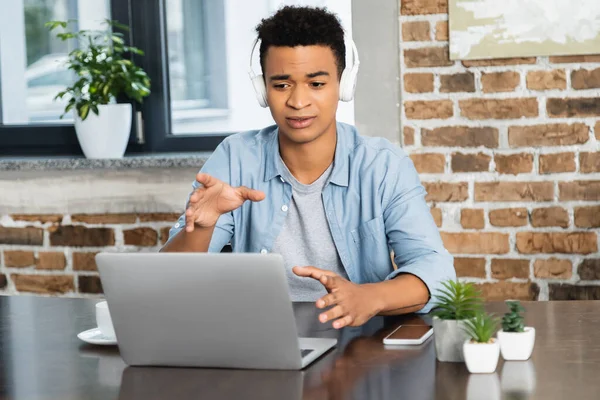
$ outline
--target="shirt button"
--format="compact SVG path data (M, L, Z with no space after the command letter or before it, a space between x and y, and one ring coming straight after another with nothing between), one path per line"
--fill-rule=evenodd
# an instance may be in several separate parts
M265 249L261 249L260 253L262 254L266 254L269 252Z
M180 223L176 223L175 226L175 228L179 228L180 227Z
M287 205L283 205L281 209L282 209L282 211L286 212L288 211L288 207Z
M285 183L285 182L284 178L280 177L281 182Z

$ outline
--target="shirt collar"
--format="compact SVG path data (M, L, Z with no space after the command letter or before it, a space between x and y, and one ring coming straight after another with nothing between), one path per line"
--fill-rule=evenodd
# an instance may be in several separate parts
M349 155L351 143L353 141L355 133L352 126L336 122L336 129L337 139L333 170L329 181L334 184L347 187L349 179ZM274 178L283 175L278 161L280 157L278 141L279 128L275 129L266 142L264 181L268 181Z

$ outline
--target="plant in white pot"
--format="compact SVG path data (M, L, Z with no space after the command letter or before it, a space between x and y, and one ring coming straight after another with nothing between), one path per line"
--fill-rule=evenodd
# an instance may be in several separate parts
M442 283L443 287L435 296L433 318L434 339L437 359L442 362L460 362L464 361L463 349L463 343L467 338L467 334L464 328L464 321L474 317L478 311L482 309L482 301L479 292L473 284L469 283L450 280Z
M123 32L113 32L113 27L127 32L128 27L115 21L105 20L103 24L107 27L103 30L82 30L75 32L66 30L69 22L59 21L51 21L45 24L51 31L61 27L63 32L57 33L57 37L64 41L75 40L80 47L70 52L66 64L67 68L73 71L77 80L69 87L57 94L56 99L69 98L64 112L74 111L76 133L83 152L87 158L120 158L124 155L131 129L132 107L129 103L117 103L117 98L123 96L141 103L150 93L150 80L146 73L129 58L130 54L144 55L142 50L125 44Z
M465 329L470 338L463 343L463 350L466 366L470 373L493 373L496 369L499 357L500 351L498 340L492 337L496 331L498 324L498 320L493 316L484 312L478 312L475 317L469 320L465 321Z
M497 335L500 343L500 347L502 355L505 360L518 361L524 361L529 359L533 350L535 342L535 327L524 327L524 319L521 313L526 311L519 301L506 301L510 311L504 314L502 321L502 328Z

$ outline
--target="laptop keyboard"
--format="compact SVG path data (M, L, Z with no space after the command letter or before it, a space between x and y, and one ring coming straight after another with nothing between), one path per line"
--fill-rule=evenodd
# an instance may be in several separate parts
M300 350L301 352L301 358L303 358L312 352L313 352L313 349L302 349Z

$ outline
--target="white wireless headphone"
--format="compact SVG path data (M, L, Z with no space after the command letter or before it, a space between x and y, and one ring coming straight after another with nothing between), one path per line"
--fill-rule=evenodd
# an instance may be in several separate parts
M355 89L358 71L360 63L356 46L352 39L347 38L345 41L346 54L350 48L352 52L351 64L346 66L341 75L340 84L339 99L346 102L351 101L354 96ZM267 101L267 94L265 82L262 74L255 74L253 70L253 59L254 51L259 41L257 37L253 44L250 56L249 74L259 105L264 108L268 106Z

